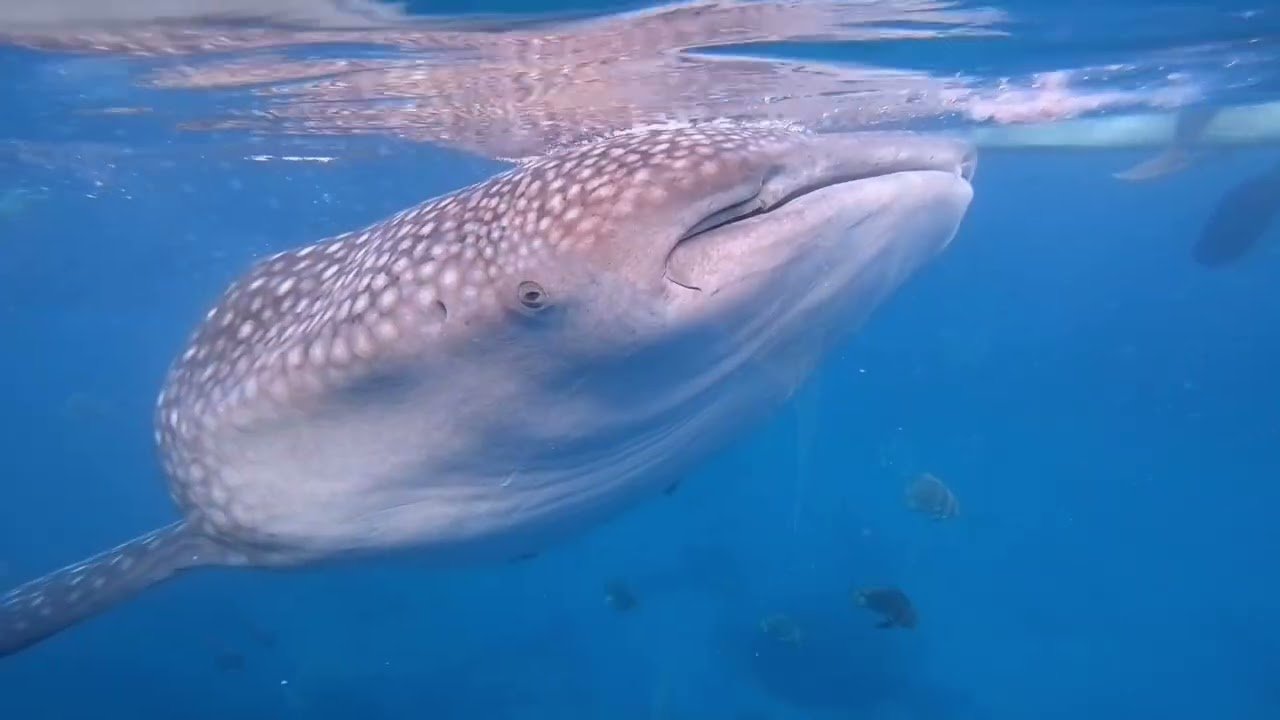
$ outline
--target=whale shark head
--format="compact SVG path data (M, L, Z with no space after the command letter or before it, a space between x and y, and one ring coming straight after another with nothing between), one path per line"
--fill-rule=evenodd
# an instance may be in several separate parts
M740 353L744 347L775 344L818 323L854 319L950 241L969 205L975 158L968 145L951 140L901 133L817 134L771 127L715 125L630 132L541 159L482 187L467 202L487 211L478 222L494 237L494 257L508 256L506 271L458 268L476 279L467 292L505 310L491 329L505 348L522 340L565 357L581 351L584 361L598 367L596 355L634 357L650 349L661 354L679 345L679 357L693 366L710 366L708 338L719 338L718 352ZM495 309L477 301L458 310L493 318Z

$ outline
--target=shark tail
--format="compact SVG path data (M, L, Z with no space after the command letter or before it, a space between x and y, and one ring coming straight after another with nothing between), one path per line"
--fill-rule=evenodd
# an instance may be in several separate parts
M70 565L20 586L0 597L0 657L14 654L82 621L94 616L185 569L202 565L220 564L225 558L225 551L184 522L177 522L148 533L86 560Z

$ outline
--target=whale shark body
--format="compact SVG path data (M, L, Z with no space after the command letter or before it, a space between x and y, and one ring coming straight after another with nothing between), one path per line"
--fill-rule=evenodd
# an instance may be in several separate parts
M418 205L374 225L264 259L231 285L197 328L165 381L154 414L159 457L182 520L18 587L0 598L0 655L14 654L181 571L202 566L287 567L409 548L441 563L498 561L523 556L588 528L646 496L656 496L684 472L786 401L822 357L910 275L951 241L971 202L974 154L964 141L896 133L814 134L785 127L717 124L637 129L547 154L472 186Z

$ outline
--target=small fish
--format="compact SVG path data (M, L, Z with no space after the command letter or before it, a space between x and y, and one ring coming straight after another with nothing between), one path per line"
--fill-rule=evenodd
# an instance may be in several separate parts
M761 620L759 625L760 631L779 642L799 647L803 640L803 632L795 621L785 614L773 614Z
M141 106L134 107L130 106L122 106L118 107L86 108L77 111L78 114L89 115L128 116L146 114L152 112L153 108Z
M215 663L218 669L224 672L240 671L245 668L246 662L244 655L233 651L221 653L215 656Z
M277 645L278 639L278 635L273 631L253 626L249 626L247 630L251 637L256 641L258 645L264 648L273 648Z
M854 599L857 604L884 617L875 627L885 629L894 627L911 628L916 627L918 620L916 612L909 599L904 592L895 587L861 589L854 592Z
M926 515L937 522L958 516L960 512L960 505L953 492L937 477L929 473L922 473L912 480L906 488L905 499L907 506L912 510Z
M626 612L635 608L638 604L638 599L626 584L619 580L613 580L606 584L605 593L606 602L615 610L619 612Z

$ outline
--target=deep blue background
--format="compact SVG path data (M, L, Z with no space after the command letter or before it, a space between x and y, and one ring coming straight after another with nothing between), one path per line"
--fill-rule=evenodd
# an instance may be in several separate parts
M1275 519L1280 503L1280 238L1275 230L1246 261L1214 272L1193 264L1188 251L1202 222L1228 187L1280 160L1274 149L1211 158L1192 172L1141 186L1109 177L1143 153L983 155L971 214L949 250L899 292L786 411L666 496L527 564L445 572L421 570L410 559L287 573L207 571L173 582L0 665L0 718L48 718L680 718L1280 718L1280 528ZM225 148L131 118L60 131L66 137L134 143L133 155L74 145L44 173L28 164L4 164L0 188L47 188L19 211L0 218L0 584L13 585L173 519L152 454L150 411L163 373L191 327L230 279L258 256L378 219L410 203L485 176L496 164L378 140L342 141L365 158L323 166L245 163ZM854 587L882 584L904 587L922 615L914 632L882 632L848 597ZM949 482L965 511L956 521L934 525L903 508L902 484L920 470ZM39 120L57 114L56 87L50 98L17 97L3 123L6 137L57 140L60 132ZM770 642L756 626L771 613L788 613L806 633L799 649ZM604 583L625 578L642 602L633 614L616 614L604 603ZM33 68L31 56L13 52L0 59L5 72ZM215 661L230 651L245 655L245 669L225 672ZM97 92L132 92L110 73Z

